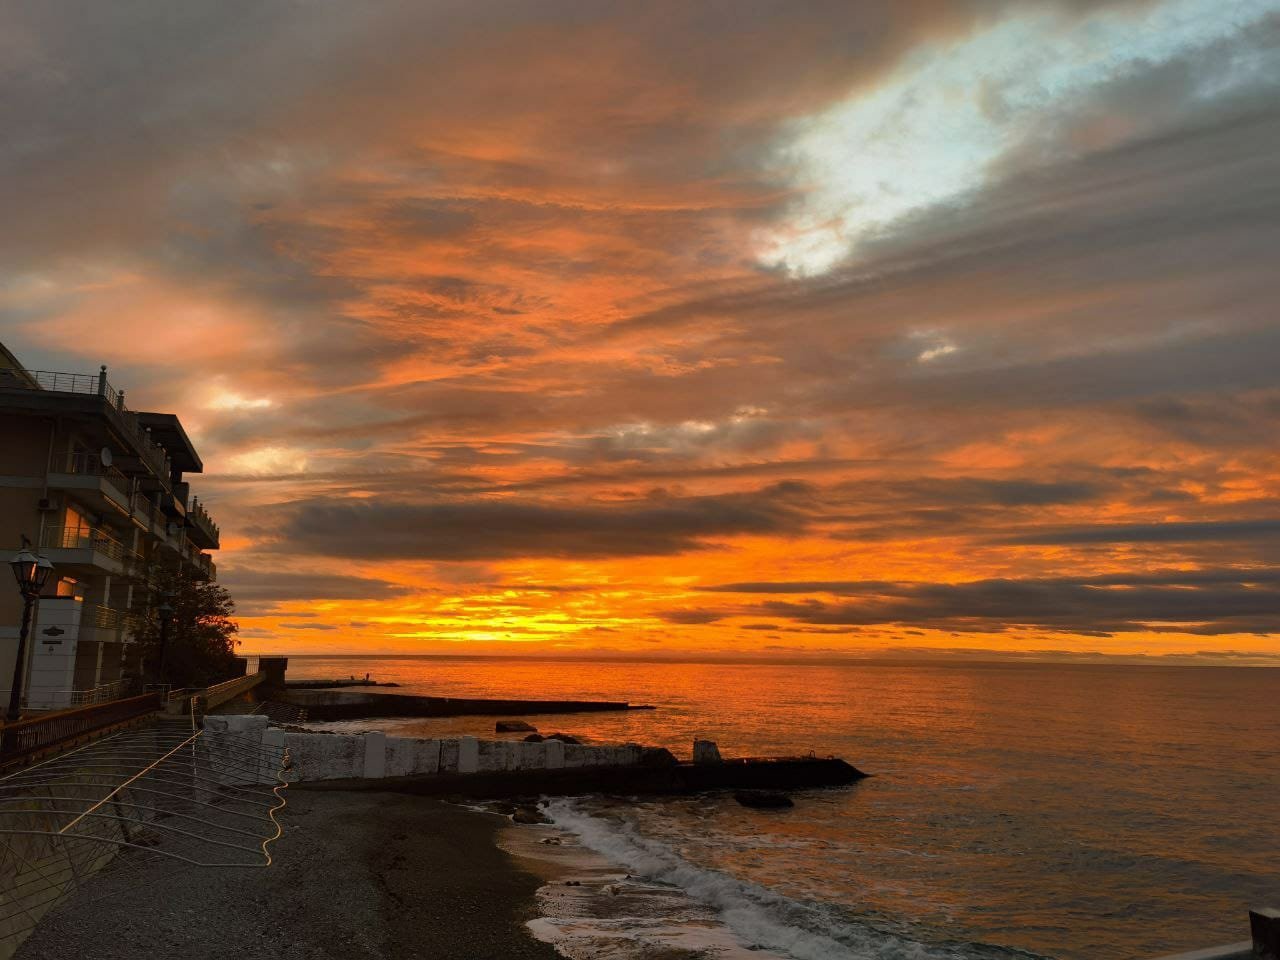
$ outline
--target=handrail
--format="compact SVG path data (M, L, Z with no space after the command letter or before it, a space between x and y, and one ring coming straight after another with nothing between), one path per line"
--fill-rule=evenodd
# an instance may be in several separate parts
M29 758L38 752L65 744L91 732L160 710L162 700L158 694L152 693L126 699L80 707L19 721L0 728L0 764L6 765Z

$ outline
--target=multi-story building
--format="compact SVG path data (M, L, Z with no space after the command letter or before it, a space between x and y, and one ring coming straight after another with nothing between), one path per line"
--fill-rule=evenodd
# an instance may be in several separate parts
M147 584L158 568L180 569L198 579L214 579L216 570L208 550L219 548L219 529L190 491L183 475L202 472L202 462L174 414L135 412L125 406L124 394L109 384L105 366L92 375L27 370L0 344L0 560L9 561L25 536L55 567L39 601L26 652L25 704L32 710L55 709L119 696L141 673L138 634L141 616L156 602ZM0 586L0 704L8 702L23 606L16 584Z

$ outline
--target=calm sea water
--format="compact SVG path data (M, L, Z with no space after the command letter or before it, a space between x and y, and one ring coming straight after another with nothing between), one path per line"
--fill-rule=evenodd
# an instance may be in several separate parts
M462 696L603 698L655 704L655 712L531 718L543 732L563 730L595 739L662 744L687 755L694 737L715 739L726 754L838 754L874 776L849 789L804 792L790 812L749 811L722 797L620 803L595 798L557 806L557 820L633 871L707 890L747 939L794 957L993 956L1013 950L1072 960L1142 957L1247 938L1246 907L1280 900L1280 672L1271 669L999 664L736 665L542 661L529 659L435 658L293 659L291 678L372 674L404 685L400 692ZM366 724L405 736L466 732L493 736L492 719L390 720ZM770 914L767 932L753 934L751 911Z

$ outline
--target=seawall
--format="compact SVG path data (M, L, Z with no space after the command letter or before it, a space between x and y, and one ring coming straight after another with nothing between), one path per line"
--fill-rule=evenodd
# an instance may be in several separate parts
M262 715L208 716L204 722L215 743L217 734L289 751L290 765L285 778L300 788L375 789L426 795L497 797L538 794L561 795L589 792L676 794L715 789L754 788L787 789L844 785L866 776L843 760L829 758L738 759L709 764L678 763L667 750L632 744L610 745L567 744L556 740L529 742L468 737L429 739L389 737L379 731L354 734L317 733L272 727Z

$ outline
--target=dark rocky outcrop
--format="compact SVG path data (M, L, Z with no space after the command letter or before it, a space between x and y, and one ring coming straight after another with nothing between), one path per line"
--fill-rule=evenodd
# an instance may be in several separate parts
M495 732L501 733L508 732L536 732L537 728L525 721L521 720L498 720L495 724Z

